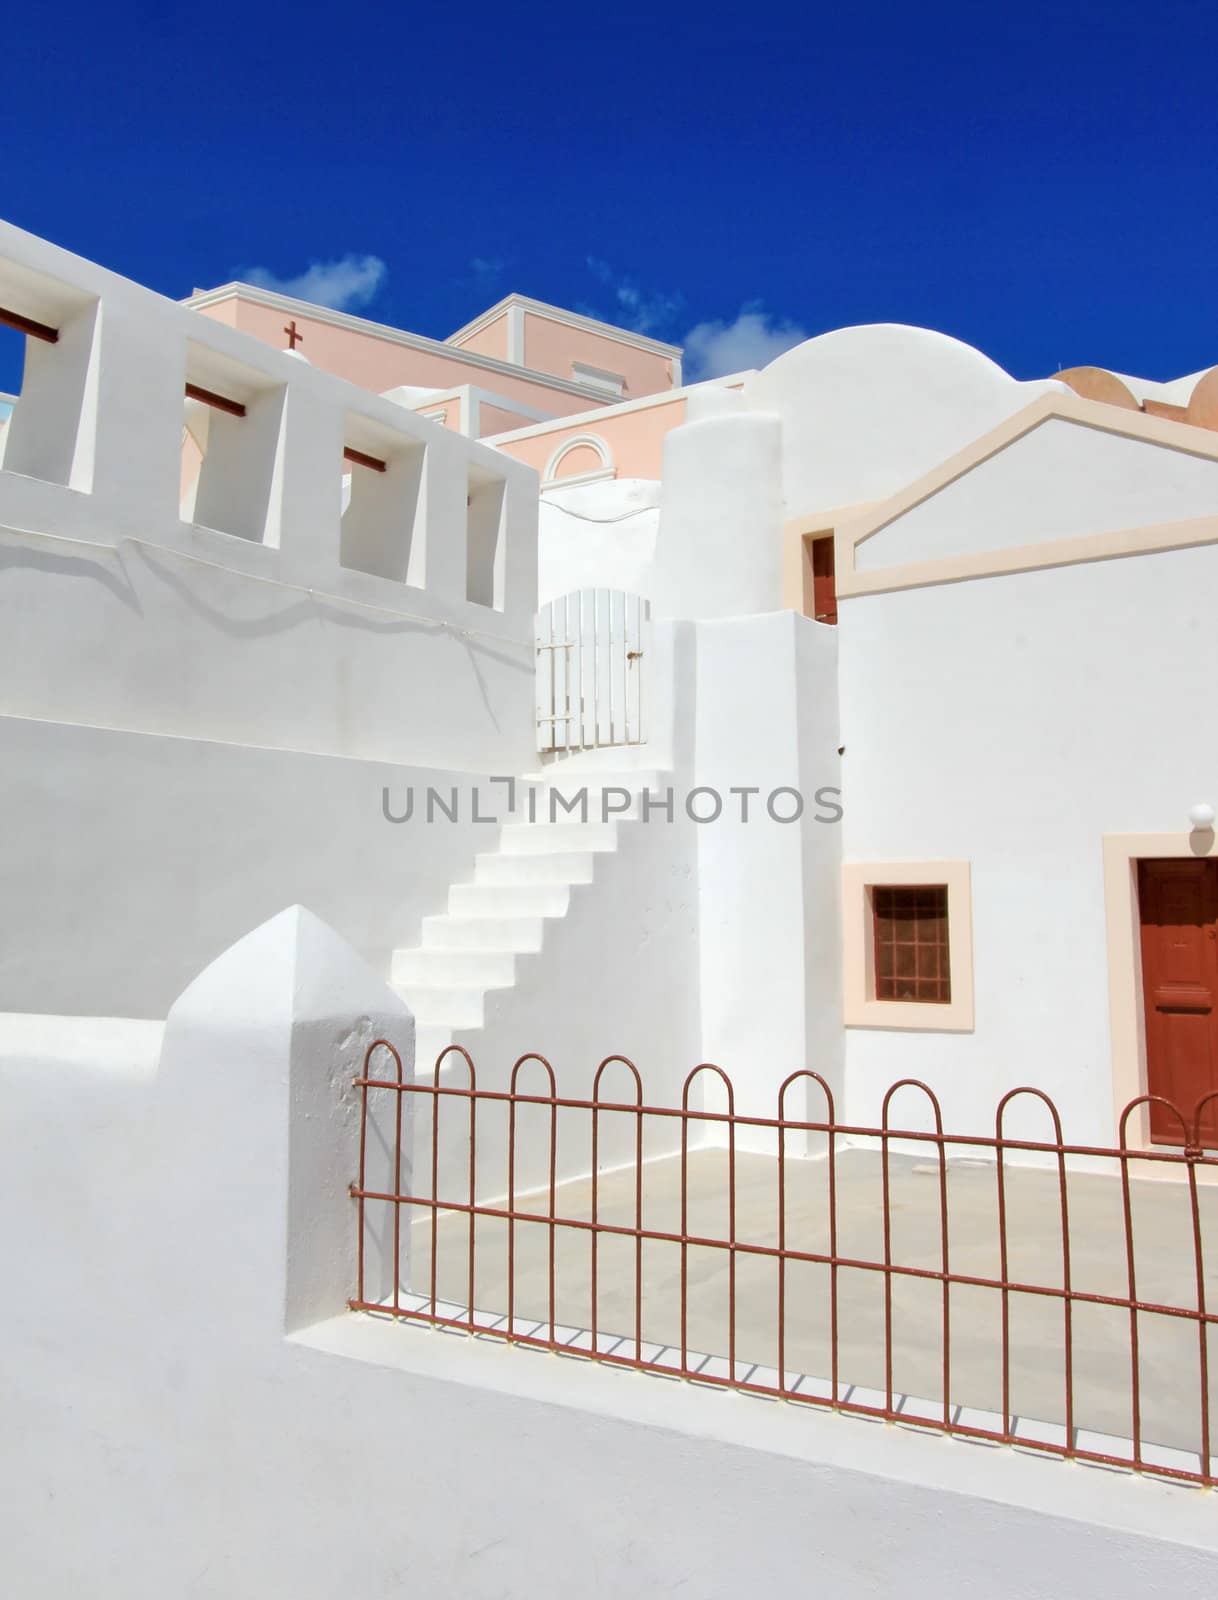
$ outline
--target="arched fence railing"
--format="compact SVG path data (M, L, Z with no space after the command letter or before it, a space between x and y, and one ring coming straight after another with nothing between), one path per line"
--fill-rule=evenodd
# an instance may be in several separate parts
M704 1062L687 1075L677 1105L648 1104L638 1067L620 1055L604 1059L584 1096L560 1097L551 1063L534 1053L519 1057L506 1088L480 1088L471 1056L450 1046L427 1077L404 1076L397 1052L383 1040L370 1048L357 1084L363 1107L359 1173L350 1190L358 1209L355 1310L806 1405L1213 1486L1217 1478L1209 1375L1218 1291L1218 1153L1200 1144L1209 1095L1187 1116L1173 1108L1180 1144L1143 1148L1129 1143L1130 1128L1143 1126L1147 1096L1125 1109L1115 1147L1067 1144L1056 1105L1041 1089L1018 1087L1000 1100L991 1134L947 1132L939 1099L925 1083L904 1079L885 1094L878 1126L840 1121L830 1083L811 1070L795 1072L779 1087L775 1117L744 1114L724 1071Z

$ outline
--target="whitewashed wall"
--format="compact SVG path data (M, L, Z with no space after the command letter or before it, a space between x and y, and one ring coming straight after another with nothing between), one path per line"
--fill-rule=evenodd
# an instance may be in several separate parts
M0 871L10 935L0 941L0 1010L160 1018L191 974L243 932L290 904L303 901L337 928L378 972L387 973L391 950L416 943L422 915L444 909L449 883L467 873L474 854L497 836L495 827L471 822L469 773L0 717ZM446 797L458 787L460 824L422 821L428 785ZM383 820L382 790L389 786L394 814L402 814L408 788L415 791L415 819L396 825ZM503 786L480 785L481 814L494 815L502 806Z
M773 610L781 604L782 536L782 426L777 414L743 413L734 410L698 416L667 434L664 441L661 511L653 584L657 617L723 618Z
M0 714L185 737L473 770L523 771L534 764L532 617L519 636L498 638L286 586L146 545L86 545L0 530ZM0 472L0 502L7 479Z
M697 689L695 781L723 797L721 819L698 826L702 1056L723 1066L735 1083L738 1110L748 1115L776 1116L778 1085L792 1072L810 1066L839 1087L842 1062L839 923L840 825L832 820L833 806L817 804L816 791L839 785L836 679L837 630L788 612L697 624ZM796 789L804 802L799 822L775 822L767 810L767 800L777 788ZM742 798L729 793L733 787L754 787L748 822L741 820ZM774 801L778 816L791 816L795 803L789 792ZM805 1114L799 1096L793 1093L787 1111L795 1119ZM710 814L710 798L698 801L702 814ZM772 1152L773 1141L762 1137L762 1147Z
M875 324L836 330L796 346L747 379L743 402L750 410L777 415L782 423L781 491L787 518L793 518L869 502L894 494L1043 393L1066 392L1056 381L1018 382L973 347L931 330L891 324Z
M1190 805L1218 797L1218 750L1209 734L1218 649L1211 602L1218 580L1218 549L1203 547L845 600L840 625L845 858L857 861L962 858L972 861L976 1031L971 1034L911 1033L851 1028L846 1047L850 1114L857 1120L875 1121L883 1088L902 1075L922 1076L943 1098L947 1121L958 1128L991 1128L996 1098L1015 1084L1039 1085L1057 1099L1069 1138L1108 1143L1114 1132L1101 841L1106 832L1185 831Z
M972 554L1209 515L1218 510L1218 461L1147 441L1130 438L1055 416L1045 420L1002 450L891 521L856 548L857 569L870 573L896 564ZM1186 443L1190 436L1203 447L1211 441L1202 430L1180 430Z
M0 957L0 1008L159 1016L189 972L238 933L286 904L308 899L383 971L392 946L413 943L421 914L442 908L449 881L483 844L487 829L436 825L425 839L381 820L380 789L521 773L536 767L533 702L537 479L531 469L7 225L0 226L0 305L59 330L58 343L29 338L22 392L4 437L0 477L0 853L10 929ZM202 474L181 499L184 424L206 447ZM242 419L185 398L188 382L246 406ZM343 461L346 446L385 462L384 473ZM353 488L343 514L343 476Z
M0 227L0 304L59 329L57 344L29 338L23 389L7 431L0 480L0 558L7 572L0 603L0 709L11 714L450 765L522 761L529 746L531 633L536 593L536 475L521 464L7 225ZM180 502L183 430L188 407L208 446L201 478ZM243 419L185 400L187 382L246 406ZM383 474L343 462L344 446L386 462ZM342 514L343 476L353 482L351 506Z
M0 304L59 330L57 344L29 338L23 389L7 431L0 487L0 525L108 544L135 539L268 577L435 618L469 621L508 637L519 634L534 609L536 476L532 470L409 411L6 224L0 226ZM385 460L389 470L359 480L383 503L378 520L386 551L410 555L411 584L342 565L340 519L344 445ZM196 500L200 526L180 521L182 438L188 381L247 406L242 420L207 407L208 463ZM505 499L501 579L494 606L472 604L467 581L467 522L478 524L480 494L490 486Z
M637 479L607 479L570 488L551 488L540 498L538 542L539 600L544 603L581 588L612 587L649 597L654 593L654 571L659 521L660 482Z
M294 910L226 954L174 1007L160 1068L49 1064L0 1055L5 1111L0 1128L0 1274L18 1289L6 1311L7 1388L0 1452L7 1585L26 1600L58 1600L70 1592L116 1600L292 1594L300 1600L452 1593L471 1600L688 1592L710 1600L806 1588L809 1573L838 1600L895 1592L938 1600L1038 1600L1067 1586L1077 1598L1213 1591L1218 1565L1212 1508L1205 1494L746 1399L352 1317L341 1308L353 1281L353 1206L346 1192L358 1126L350 1083L366 1038L383 1029L407 1041L410 1018L322 925Z

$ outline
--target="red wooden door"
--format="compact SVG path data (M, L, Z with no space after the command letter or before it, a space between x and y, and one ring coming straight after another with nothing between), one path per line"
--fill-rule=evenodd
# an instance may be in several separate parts
M1162 1096L1179 1108L1191 1130L1193 1111L1202 1096L1218 1088L1218 861L1175 859L1139 861L1139 892L1145 1020L1149 1094ZM1182 1143L1180 1123L1160 1105L1150 1106L1151 1139L1156 1143ZM1201 1126L1205 1145L1218 1145L1218 1104L1211 1103Z
M834 536L828 535L815 538L811 543L811 551L813 582L813 615L815 620L836 625L838 618L835 579L835 557Z

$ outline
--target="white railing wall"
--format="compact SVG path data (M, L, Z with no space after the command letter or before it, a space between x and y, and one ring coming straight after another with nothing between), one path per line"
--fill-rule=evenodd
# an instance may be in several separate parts
M28 335L24 383L1 442L0 527L111 546L134 540L202 558L222 567L523 642L530 638L536 605L536 474L516 461L142 287L7 224L0 224L0 309L56 330L54 343ZM245 407L240 417L186 400L188 383ZM384 463L384 472L349 463L344 448ZM349 474L353 490L344 513L342 480Z

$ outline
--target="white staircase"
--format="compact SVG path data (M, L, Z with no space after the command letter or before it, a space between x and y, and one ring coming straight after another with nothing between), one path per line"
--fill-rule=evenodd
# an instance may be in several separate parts
M617 850L620 828L638 817L641 794L660 786L655 771L581 772L564 763L553 778L521 779L521 804L501 828L497 848L475 856L472 881L452 885L446 911L423 918L419 946L393 952L390 982L411 1007L417 1023L416 1074L430 1077L438 1053L462 1035L484 1026L486 994L514 986L518 957L540 952L570 908L572 888L594 882L597 857ZM559 810L551 822L550 788L568 797L585 785L588 791L588 822ZM602 822L601 792L610 787L630 791L631 807ZM476 1041L461 1039L475 1053Z

